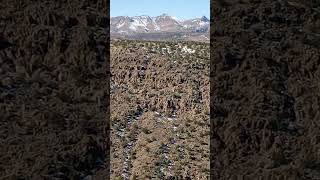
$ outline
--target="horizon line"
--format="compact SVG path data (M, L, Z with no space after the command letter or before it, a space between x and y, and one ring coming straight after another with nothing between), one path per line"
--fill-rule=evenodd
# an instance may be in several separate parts
M146 16L153 17L157 17L165 15L178 18L179 19L185 20L186 19L198 18L205 17L210 20L210 17L206 16L207 15L202 15L189 18L179 18L173 15L171 15L167 13L162 13L162 14L155 16L148 15L144 14L138 15L130 15L132 16L128 15L121 15L111 16L110 14L110 18L115 17L122 17L120 16L131 17Z

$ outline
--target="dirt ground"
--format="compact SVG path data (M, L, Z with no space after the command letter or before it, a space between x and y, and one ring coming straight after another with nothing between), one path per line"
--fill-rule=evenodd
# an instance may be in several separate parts
M320 179L320 70L319 66L320 62L320 1L278 0L274 1L246 0L233 1L225 0L219 0L211 2L211 19L213 20L211 30L211 112L211 179Z
M109 47L108 43L108 25L109 21L107 9L108 5L106 1L83 0L79 1L34 1L28 0L22 1L0 0L0 38L1 42L0 53L0 122L0 158L0 179L23 179L27 180L46 179L100 179L108 177L108 130L108 124L105 117L108 112L109 87L107 57ZM12 46L6 47L9 43L3 43L6 41L10 42Z

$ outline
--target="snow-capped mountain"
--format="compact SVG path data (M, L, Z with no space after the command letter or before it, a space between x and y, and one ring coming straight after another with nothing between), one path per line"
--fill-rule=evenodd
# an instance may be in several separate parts
M210 21L207 17L203 16L200 18L192 19L184 21L183 23L183 27L188 30L190 31L201 32L209 32L210 25Z
M146 16L148 15L136 16L132 17L124 16L112 17L110 22L111 28L111 34L114 33L124 34L141 33L164 32L202 32L204 33L209 32L210 23L209 19L204 16L200 18L191 19L187 20L180 20L176 17L170 16L167 14L163 14L155 17Z

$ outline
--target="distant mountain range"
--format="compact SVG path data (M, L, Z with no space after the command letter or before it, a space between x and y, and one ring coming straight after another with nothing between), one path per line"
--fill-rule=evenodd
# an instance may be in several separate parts
M159 16L153 17L145 15L129 17L130 16L123 16L111 17L110 25L110 29L111 37L116 38L138 39L151 40L186 40L205 41L209 41L210 21L207 17L203 16L199 18L190 19L184 20L180 20L176 17L170 16L167 14L163 14Z

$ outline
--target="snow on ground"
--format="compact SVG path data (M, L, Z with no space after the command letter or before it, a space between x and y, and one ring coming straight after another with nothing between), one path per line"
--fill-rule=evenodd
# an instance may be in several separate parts
M152 17L152 23L155 28L156 31L159 31L160 29L160 28L157 24L155 20L156 20L155 16L153 19Z
M195 50L191 49L186 46L185 46L182 48L182 52L191 53L189 54L195 53Z
M122 24L117 25L117 28L120 28L124 26L125 22L120 23Z
M117 32L123 34L128 34L128 32L126 31L121 30Z
M146 27L147 25L147 18L141 18L135 17L134 16L133 21L130 25L129 28L132 30L137 30L137 27L144 27L144 29L150 30Z
M191 26L187 25L183 25L184 28L189 28Z
M132 23L129 27L130 29L135 31L136 29L136 25L135 27Z
M171 18L177 21L179 21L179 19L177 17L173 16L171 16Z
M200 27L201 26L204 26L209 24L209 22L204 22L203 21L199 22Z
M161 51L163 54L166 53L171 54L172 52L170 48L168 47L166 48L162 48Z

